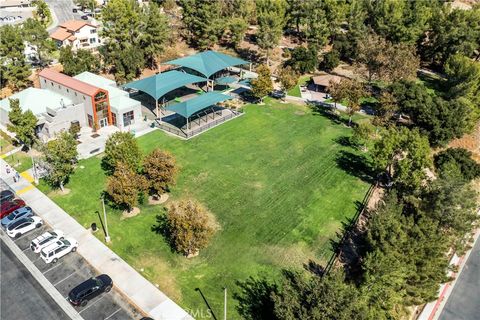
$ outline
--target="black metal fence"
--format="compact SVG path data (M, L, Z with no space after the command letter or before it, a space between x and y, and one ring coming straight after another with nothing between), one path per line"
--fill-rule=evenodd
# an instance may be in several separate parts
M243 114L237 111L231 110L232 112L220 118L213 121L207 123L194 129L189 131L185 131L179 128L163 123L157 124L159 128L163 130L181 137L187 139L197 135L204 131L205 131L235 117L242 115Z
M378 186L378 181L372 183L369 188L362 201L360 206L352 219L350 223L346 228L341 239L332 254L332 255L324 269L323 276L327 275L333 267L338 259L342 251L342 248L349 235L351 231L353 231L358 222L359 218L364 214L367 209L368 203L374 191Z

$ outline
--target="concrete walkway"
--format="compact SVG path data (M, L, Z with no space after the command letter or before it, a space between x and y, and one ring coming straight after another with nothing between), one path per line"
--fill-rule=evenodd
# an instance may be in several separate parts
M99 240L32 184L33 178L29 176L27 172L23 173L19 181L14 183L12 173L7 177L5 168L7 163L0 158L0 170L3 180L52 228L63 230L65 234L76 239L79 243L78 253L84 257L98 272L108 274L113 280L114 285L131 303L154 319L182 320L187 319L193 319L190 315L171 300Z

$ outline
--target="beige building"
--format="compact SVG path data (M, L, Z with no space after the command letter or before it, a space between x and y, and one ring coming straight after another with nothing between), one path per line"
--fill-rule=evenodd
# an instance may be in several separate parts
M85 21L74 20L70 20L63 23L59 25L59 26L50 36L57 44L58 47L62 47L71 46L74 51L81 49L94 49L101 45L101 41L98 35L98 28L94 25Z

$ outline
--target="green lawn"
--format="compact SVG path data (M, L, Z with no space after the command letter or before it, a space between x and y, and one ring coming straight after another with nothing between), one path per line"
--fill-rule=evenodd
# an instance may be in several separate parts
M26 153L22 151L18 151L18 152L4 158L4 160L17 170L20 173L25 171L31 168L32 166L32 161L30 156Z
M300 268L311 259L323 264L330 256L330 240L340 228L341 222L354 215L356 209L355 201L361 201L368 187L367 183L349 173L355 166L355 161L340 161L345 169L340 168L339 155L348 153L353 160L358 153L345 145L343 137L350 135L350 129L312 112L307 107L279 103L267 98L265 106L251 105L245 107L245 115L222 125L186 142L159 131L155 131L138 139L142 149L145 153L157 147L170 151L175 155L180 168L177 184L172 191L171 198L194 197L207 206L216 216L222 226L209 247L192 259L187 259L172 252L162 237L152 231L157 215L162 213L163 208L141 205L141 215L125 220L120 220L120 212L108 207L110 235L113 241L111 248L154 283L175 301L188 310L206 310L201 297L194 289L200 287L218 316L223 308L223 287L228 286L230 318L237 318L232 295L237 289L235 281L259 275L277 279L282 268ZM104 188L105 176L100 166L100 157L95 157L80 162L79 167L66 187L72 189L68 195L53 194L43 183L40 187L56 202L87 228L93 222L99 222L96 211L100 209L99 195ZM104 236L98 231L99 239Z
M12 150L14 147L12 143L12 139L5 133L2 131L0 131L0 155L2 155Z
M293 88L287 91L287 95L298 97L301 97L300 86L302 86L306 84L310 78L310 76L301 76L298 81L297 85Z

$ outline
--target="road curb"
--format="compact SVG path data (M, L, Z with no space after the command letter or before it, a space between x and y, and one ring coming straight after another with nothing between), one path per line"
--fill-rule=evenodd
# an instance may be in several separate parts
M46 278L38 269L28 258L16 245L3 231L0 231L0 238L19 260L27 269L35 279L42 287L52 298L64 312L68 315L70 319L75 320L84 320L78 313Z

